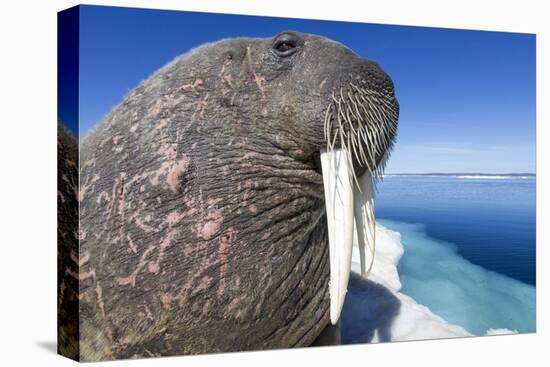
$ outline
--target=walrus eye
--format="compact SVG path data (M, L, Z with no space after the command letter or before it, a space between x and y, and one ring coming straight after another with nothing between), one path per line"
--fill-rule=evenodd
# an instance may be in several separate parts
M296 39L290 34L284 34L275 41L273 45L273 49L278 56L285 57L289 56L294 53L297 49L298 43Z
M296 45L292 42L286 41L282 41L278 43L277 44L275 47L276 50L281 53L288 53L286 52L296 47Z

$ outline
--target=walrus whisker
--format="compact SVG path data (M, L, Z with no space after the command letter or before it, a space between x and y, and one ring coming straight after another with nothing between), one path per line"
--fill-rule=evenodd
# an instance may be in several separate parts
M361 143L358 137L359 136L355 134L353 135L352 135L350 140L352 145L353 153L359 164L360 163L361 165L361 157L359 152L361 145Z
M346 100L345 99L343 95L343 88L341 88L339 89L340 93L340 100L342 101Z
M350 107L349 109L347 103L345 106L345 114L348 124L353 135L357 134L356 133L355 129L353 126L353 119L351 115L350 117Z
M350 116L349 111L349 109L346 104L346 111L345 115L343 115L345 119L350 127L350 130L348 138L348 142L350 146L350 148L352 148L353 153L358 161L360 162L360 159L358 155L358 150L357 145L360 145L360 142L356 142L356 138L357 134L353 126L352 119Z
M384 121L384 119L381 114L381 111L375 106L377 106L376 104L372 104L372 110L376 117L377 121L382 122L380 121Z
M363 105L369 102L362 96L363 103L359 103L351 93L347 93L347 98L345 97L342 88L339 91L339 98L333 94L332 98L335 104L337 114L338 126L338 130L344 129L344 123L348 124L350 130L349 135L344 131L342 135L348 137L348 141L342 141L342 145L348 149L353 150L353 154L361 165L365 165L372 174L376 174L378 170L376 165L375 158L380 152L381 148L381 142L374 138L366 128L361 124L366 116L371 122L371 126L377 131L384 133L380 127L381 116L374 111L371 111ZM358 104L365 113L362 115L359 111ZM358 124L357 129L352 125L355 120ZM354 85L354 90L361 91L358 87ZM363 144L366 145L367 151L365 152Z
M332 139L332 144L330 148L330 150L334 150L334 148L335 148L338 137L338 134L335 134L333 140Z
M341 109L341 105L340 100L337 101L338 107L338 120L337 118L338 124L338 128L341 134L342 134L344 130L342 124L341 118L342 114ZM341 143L344 143L343 140L344 139L341 139Z
M366 164L367 160L367 157L364 150L362 142L362 133L364 129L364 127L360 126L358 133L358 137L360 141L359 146L359 152L362 158L362 163L365 164Z
M333 151L336 145L336 144L338 137L338 131L339 131L338 127L336 127L336 131L333 137L331 137L331 131L329 131L329 138L327 141L327 151Z
M336 132L333 137L331 134L333 132L329 131L329 137L327 141L327 151L329 151L329 152L334 150L338 136L338 135Z
M356 144L355 137L356 136L352 136L350 140L351 140L351 147L353 151L353 153L358 162L361 163L360 155L359 154L358 150L359 150L358 146L362 145L358 141Z
M377 140L377 135L384 135L382 134L377 134L369 133L368 135L369 141L372 145L373 143L374 153L377 154L381 153L380 150L379 143ZM371 119L375 120L377 117L372 114L372 112L373 111L368 111L371 112L369 115L370 115ZM382 133L383 133L383 131L379 131ZM378 126L376 126L377 128L378 130Z
M360 124L359 123L357 134L359 150L362 160L358 160L363 163L367 162L367 158L364 152L363 148L363 144L361 144L361 132L364 128L364 125ZM350 93L348 93L348 98L354 108L356 113L354 115L357 119L359 122L363 122L364 120L363 116L361 114L357 105L357 102L354 95ZM353 114L353 109L352 112Z
M331 104L329 104L325 112L324 125L324 136L327 141L328 141L330 137L331 119L331 111L332 107Z
M351 115L350 117L350 109L346 104L345 113L346 119L350 127L350 131L353 136L357 136L355 135L357 134L355 129L353 126L353 119Z
M372 146L372 148L373 156L377 156L380 152L379 147L378 134L371 133L367 133L369 142Z
M356 175L354 169L350 169L350 173L353 178L354 181L356 186L361 193L361 188ZM349 164L350 167L353 167L351 160L351 155L346 155L350 161ZM350 143L350 134L348 134L348 147Z
M372 144L368 138L368 133L367 129L362 129L361 132L363 140L365 147L366 148L368 153L367 156L367 164L369 169L372 173L373 168L375 168L371 165L372 157L373 157Z
M357 118L358 122L362 122L365 120L359 111L357 104L357 102L354 94L348 93L348 97L354 108L354 116Z

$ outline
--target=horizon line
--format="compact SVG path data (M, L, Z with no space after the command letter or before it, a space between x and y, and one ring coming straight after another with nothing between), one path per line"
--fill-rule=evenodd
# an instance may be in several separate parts
M536 172L512 172L496 173L474 172L387 172L382 175L476 175L499 176L522 176L520 175L536 176Z

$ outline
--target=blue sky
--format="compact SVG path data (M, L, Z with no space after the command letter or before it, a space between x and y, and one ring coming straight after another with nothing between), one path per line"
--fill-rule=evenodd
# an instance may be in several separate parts
M271 37L282 30L289 29L323 35L343 43L362 56L378 62L394 81L401 111L397 145L385 171L390 173L447 172L484 172L488 173L535 172L535 35L415 27L229 15L121 8L83 6L80 15L80 135L84 134L115 106L141 81L175 57L202 43L237 36Z

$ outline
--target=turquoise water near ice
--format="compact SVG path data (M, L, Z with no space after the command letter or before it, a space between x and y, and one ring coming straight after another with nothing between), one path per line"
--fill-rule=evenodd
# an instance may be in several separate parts
M484 335L488 329L504 328L521 332L532 332L536 330L535 262L536 252L535 239L536 217L535 178L472 179L449 176L387 176L378 186L376 209L378 221L387 228L400 232L405 251L398 268L403 287L401 291L428 307L435 313L452 323L460 325L474 335Z

